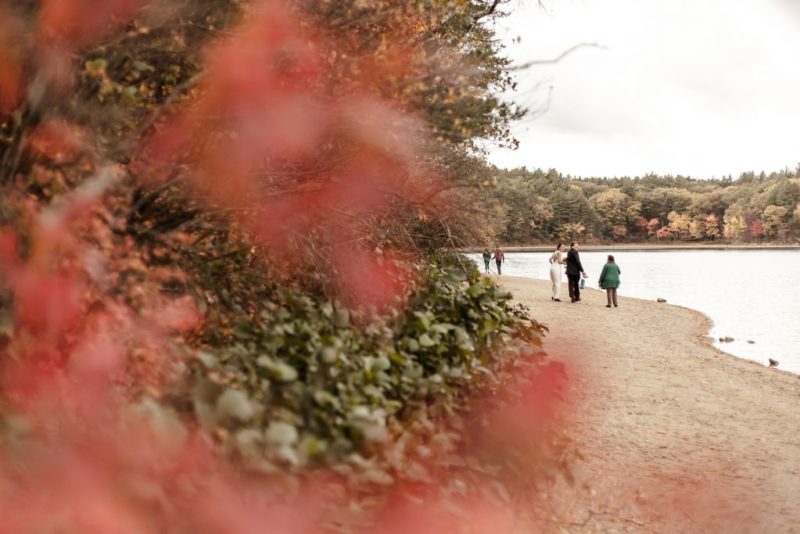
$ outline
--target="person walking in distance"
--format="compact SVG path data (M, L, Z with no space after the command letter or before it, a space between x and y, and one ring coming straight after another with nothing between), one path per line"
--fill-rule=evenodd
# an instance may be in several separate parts
M598 284L601 288L606 290L607 296L607 303L606 307L610 308L613 302L614 307L618 307L617 298L617 289L620 284L620 277L621 271L616 263L613 255L609 255L600 275Z
M486 248L483 252L482 256L485 266L485 273L489 275L490 269L490 263L492 256L492 255L488 248Z
M562 276L562 265L565 265L566 263L562 256L563 243L558 243L557 247L549 259L550 265L550 277L552 284L552 291L551 300L558 302L560 302L560 291Z
M568 279L569 295L572 303L576 302L581 300L579 282L582 274L585 276L585 272L581 263L578 251L578 243L573 242L567 255L566 266L566 272Z
M497 269L498 273L498 275L502 274L501 271L502 264L504 261L504 254L502 250L498 247L495 251L493 258L496 262Z

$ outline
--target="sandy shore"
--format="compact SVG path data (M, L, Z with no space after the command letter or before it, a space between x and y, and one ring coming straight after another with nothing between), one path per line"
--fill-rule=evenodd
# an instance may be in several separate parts
M703 314L685 308L622 297L619 308L606 309L604 292L585 289L582 302L571 304L563 287L564 303L550 302L550 282L505 276L493 277L514 294L516 300L530 306L533 317L551 328L544 345L553 358L565 362L570 376L570 394L576 406L567 415L568 430L585 459L575 465L576 484L559 483L549 498L555 531L565 528L570 532L800 532L800 377L730 356L715 349L705 336L710 322Z

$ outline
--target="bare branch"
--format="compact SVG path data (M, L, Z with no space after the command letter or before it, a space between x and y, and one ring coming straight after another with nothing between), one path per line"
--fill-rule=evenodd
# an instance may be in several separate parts
M498 6L501 2L501 0L494 0L491 6L485 12L474 17L474 22L478 22L481 19L492 15L495 11Z
M605 46L597 43L579 43L569 48L556 57L551 59L541 60L534 60L523 63L519 65L509 66L508 71L516 71L523 70L532 66L558 63L567 56L579 49L587 47L593 48L608 49Z

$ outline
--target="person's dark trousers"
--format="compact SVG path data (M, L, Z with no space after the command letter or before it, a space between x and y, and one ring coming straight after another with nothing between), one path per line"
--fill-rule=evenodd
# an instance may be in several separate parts
M571 300L575 301L580 299L580 286L579 288L580 275L567 274L568 280L569 295Z
M500 261L496 261L497 268L498 274L501 274L501 268L502 262Z
M490 269L490 261L488 260L484 260L485 262L485 272L488 273L489 273Z

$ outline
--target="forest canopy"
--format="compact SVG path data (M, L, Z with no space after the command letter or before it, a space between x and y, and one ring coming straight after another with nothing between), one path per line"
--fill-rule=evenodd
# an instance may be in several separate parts
M639 177L603 178L576 178L564 175L555 170L500 169L488 165L484 170L482 209L487 213L493 238L504 244L527 244L576 239L591 242L695 241L760 242L796 242L800 237L800 166L768 174L747 172L736 178L703 180L689 177L650 174Z

